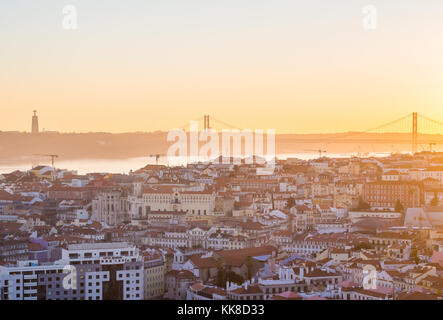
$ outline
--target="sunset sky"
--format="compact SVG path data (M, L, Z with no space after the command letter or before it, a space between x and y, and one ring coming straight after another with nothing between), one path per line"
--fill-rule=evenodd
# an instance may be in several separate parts
M120 132L167 130L207 114L242 128L271 128L280 133L339 132L366 129L416 111L443 122L443 0L379 0L375 1L345 0L222 0L126 0L73 0L65 3L59 0L0 1L0 130L30 131L32 110L37 108L42 129L69 132L105 131ZM78 11L78 30L68 31L62 28L62 9L65 4L74 4ZM378 12L378 29L366 32L362 26L362 8L369 4L376 5Z

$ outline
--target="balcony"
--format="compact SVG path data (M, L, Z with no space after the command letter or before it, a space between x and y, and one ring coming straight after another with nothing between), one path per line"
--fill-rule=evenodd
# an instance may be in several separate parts
M25 275L22 277L26 280L31 279L37 279L37 275L35 274L31 274L33 275Z
M27 289L29 290L24 290L23 293L26 294L37 294L37 289Z

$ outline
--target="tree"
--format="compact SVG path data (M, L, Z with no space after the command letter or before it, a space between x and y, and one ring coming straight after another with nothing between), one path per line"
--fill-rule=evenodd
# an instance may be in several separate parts
M224 288L226 284L226 276L224 270L223 261L220 257L216 259L217 274L216 278L216 282L218 287Z
M432 205L430 206L436 207L434 206L438 206L439 202L439 201L436 191L434 194L434 198L432 199L430 204Z
M357 208L357 210L367 210L371 209L371 207L368 203L364 201L362 197L360 197L359 200Z
M229 271L225 273L226 279L225 283L226 285L226 281L233 282L239 285L243 284L244 280L242 276L232 271Z
M217 277L216 282L218 287L222 288L226 288L226 282L232 282L241 285L244 281L243 277L232 271L220 270L217 273Z
M216 282L217 286L221 288L226 288L226 278L225 280L226 275L224 271L223 270L219 270L217 271Z
M289 209L293 207L294 205L295 207L295 199L292 197L290 197L287 201L286 208Z
M398 212L404 212L405 209L404 208L401 202L399 201L401 200L397 200L395 207L395 211Z
M375 248L373 247L375 246L371 244L366 242L363 242L355 246L352 250L353 251L358 251L362 249L367 249L367 250Z
M253 261L251 256L247 256L245 263L245 264L247 268L247 276L248 280L251 279L252 275Z
M418 256L418 252L417 248L413 248L411 251L410 255L410 259L414 261L417 264L419 264L420 260Z

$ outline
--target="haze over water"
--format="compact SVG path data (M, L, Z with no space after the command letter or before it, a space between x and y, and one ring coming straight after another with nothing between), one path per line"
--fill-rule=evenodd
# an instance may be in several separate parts
M128 174L131 170L135 171L149 164L155 164L155 159L148 157L134 157L136 158L120 159L85 159L65 161L57 161L55 166L59 169L75 170L79 174L85 174L94 172L107 173L115 173ZM35 163L28 163L30 164L10 165L0 165L0 173L8 173L17 170L25 171L30 169L37 164ZM294 154L278 154L277 159L297 158L303 160L311 160L319 157L318 153L298 153ZM333 153L325 155L330 158L345 158L355 156L357 155L354 153ZM175 157L170 165L187 165L186 158ZM389 153L378 153L370 153L365 156L381 157L390 154ZM169 165L165 158L161 158L158 163L161 165ZM50 163L38 163L41 165L50 165Z

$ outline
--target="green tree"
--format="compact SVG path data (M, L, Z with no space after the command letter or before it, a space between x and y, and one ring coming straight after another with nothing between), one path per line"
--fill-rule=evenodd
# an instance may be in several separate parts
M434 198L432 199L430 205L436 207L434 206L438 206L439 202L438 196L436 192L434 194Z
M363 242L355 246L352 250L354 251L358 251L362 249L373 249L374 247L375 246L367 242Z
M410 255L410 259L414 261L417 265L420 261L420 260L418 256L418 250L415 248L414 247L411 251Z
M395 207L395 211L398 212L404 212L405 208L404 210L404 207L400 201L401 200L397 200Z
M218 272L217 270L216 283L219 288L226 288L226 275L224 271L223 270L219 270Z
M220 257L216 259L216 265L217 271L216 282L218 287L225 288L226 284L226 276L224 270L223 261Z
M253 261L251 256L247 256L246 261L245 259L245 264L247 268L247 276L248 280L251 279L252 275Z
M295 199L292 197L290 197L287 201L286 208L289 209L293 207L294 205L295 207Z
M225 273L226 280L225 283L226 285L226 281L233 282L239 285L241 285L244 281L243 277L232 271L229 271Z
M356 209L359 210L367 210L371 209L371 207L368 203L364 201L362 197L360 197L359 200L358 205Z

